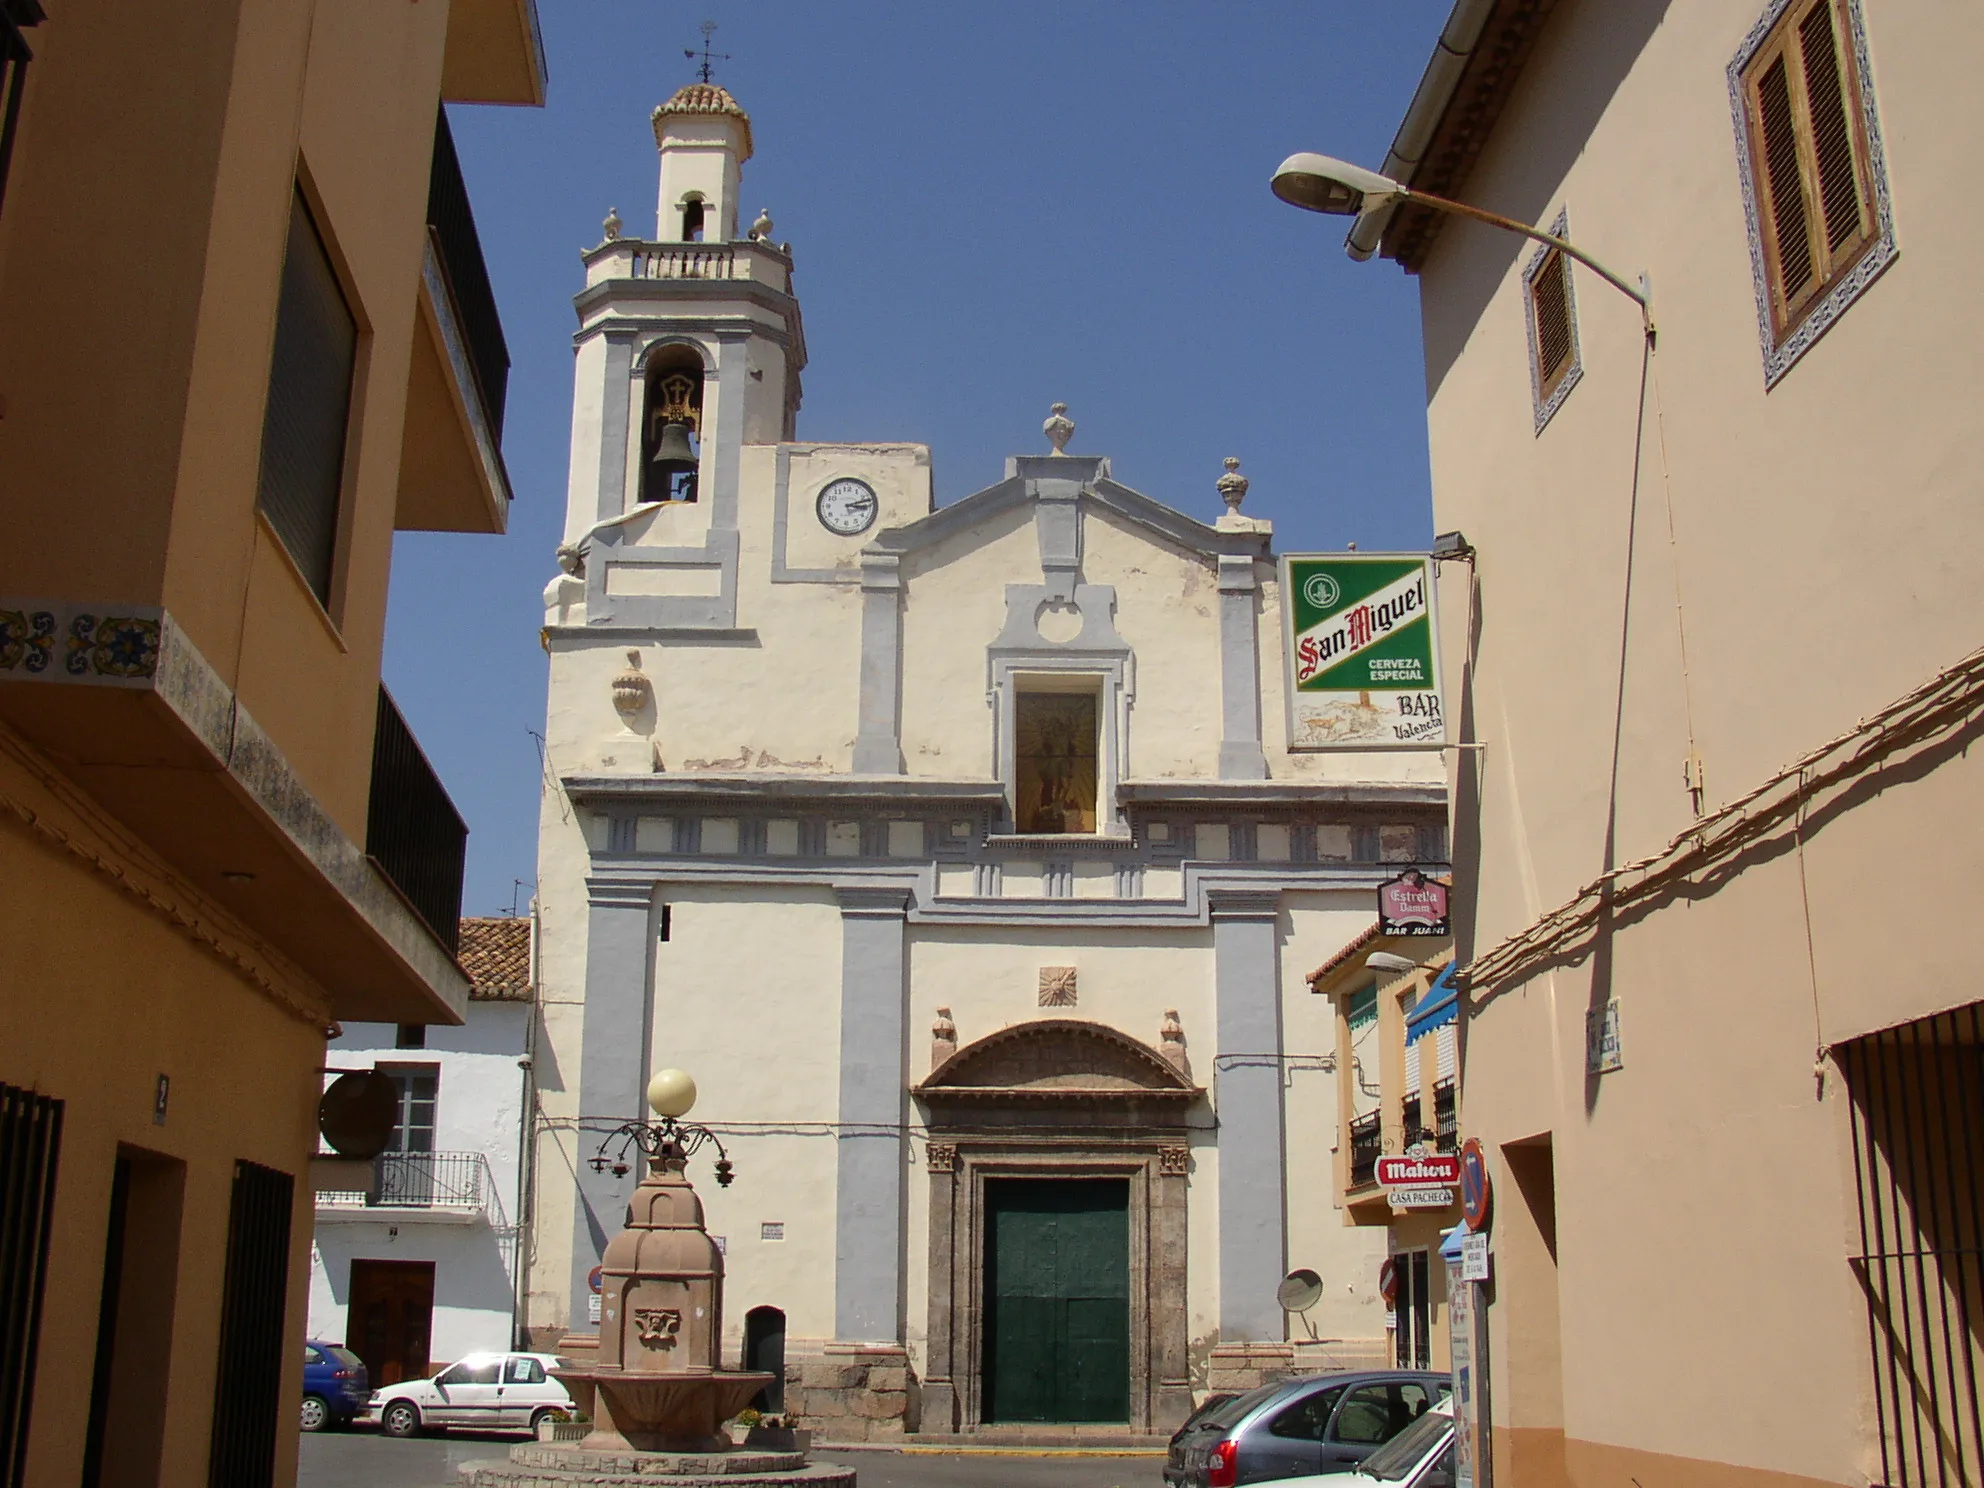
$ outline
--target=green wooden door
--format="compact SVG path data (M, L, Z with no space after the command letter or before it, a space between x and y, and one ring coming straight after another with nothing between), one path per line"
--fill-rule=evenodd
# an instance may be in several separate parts
M1128 1418L1129 1366L1128 1180L1028 1180L993 1180L986 1185L984 1417L985 1421L1126 1422Z

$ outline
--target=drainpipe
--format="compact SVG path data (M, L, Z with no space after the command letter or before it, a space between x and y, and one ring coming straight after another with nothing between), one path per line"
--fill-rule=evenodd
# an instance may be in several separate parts
M515 1212L517 1217L513 1256L512 1335L514 1349L525 1352L529 1346L523 1321L528 1292L533 1216L529 1202L534 1191L533 1176L537 1108L534 1060L538 1011L538 903L534 894L530 904L529 1002L526 1015L525 1050L520 1061L522 1081Z
M1448 107L1461 76L1496 5L1496 0L1457 0L1379 173L1409 186L1439 122ZM1396 199L1380 209L1358 217L1345 242L1349 256L1360 262L1371 258L1400 203Z

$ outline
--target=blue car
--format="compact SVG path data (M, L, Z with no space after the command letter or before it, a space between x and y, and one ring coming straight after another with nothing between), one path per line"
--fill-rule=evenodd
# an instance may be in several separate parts
M370 1395L368 1372L362 1360L348 1349L330 1343L306 1342L300 1429L310 1433L348 1424L365 1407Z

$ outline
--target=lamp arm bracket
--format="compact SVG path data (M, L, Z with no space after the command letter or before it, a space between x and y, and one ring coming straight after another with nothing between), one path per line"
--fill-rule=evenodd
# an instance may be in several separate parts
M1646 334L1650 341L1655 333L1650 307L1650 280L1643 274L1637 287L1620 277L1568 240L1511 218L1460 202L1401 186L1397 199L1419 204L1435 210L1470 218L1509 231L1554 248L1584 266L1634 302L1640 309Z

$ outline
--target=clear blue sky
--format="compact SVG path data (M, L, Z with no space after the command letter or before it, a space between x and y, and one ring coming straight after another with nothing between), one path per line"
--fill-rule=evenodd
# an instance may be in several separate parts
M451 115L513 360L504 446L517 500L504 538L402 534L396 548L386 653L386 679L471 827L465 913L501 913L533 878L546 662L537 638L566 492L577 254L616 205L633 235L653 232L657 168L648 112L694 74L682 54L716 20L717 77L751 114L757 155L744 167L744 220L767 207L793 251L810 352L798 437L809 440L910 440L930 444L940 504L997 481L1008 453L1046 451L1038 428L1052 400L1066 401L1079 427L1071 451L1109 455L1118 480L1205 520L1217 515L1222 456L1239 455L1252 482L1246 511L1275 520L1279 549L1416 547L1431 537L1416 285L1389 262L1351 263L1341 250L1344 222L1291 210L1270 197L1266 180L1286 153L1312 148L1379 165L1450 6L1447 0L1260 0L1214 5L1171 0L922 0L540 0L550 77L547 109L455 108Z

